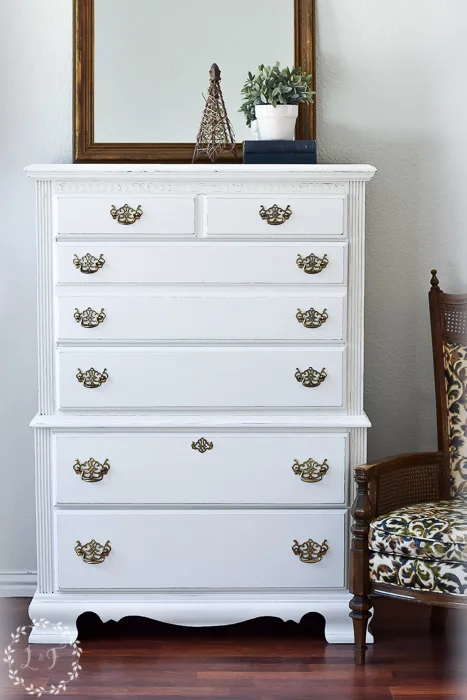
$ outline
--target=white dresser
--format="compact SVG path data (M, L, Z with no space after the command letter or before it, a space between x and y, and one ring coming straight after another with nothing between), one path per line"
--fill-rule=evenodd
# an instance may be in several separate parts
M31 166L26 173L36 181L38 226L39 412L32 422L36 438L38 588L30 609L31 618L46 618L50 624L33 629L31 642L57 642L76 638L76 619L91 610L105 621L135 614L185 626L226 625L265 615L298 621L309 611L326 617L326 638L332 642L352 642L353 634L348 608L347 570L351 466L365 461L368 420L363 410L363 339L365 186L375 172L371 166L94 166Z

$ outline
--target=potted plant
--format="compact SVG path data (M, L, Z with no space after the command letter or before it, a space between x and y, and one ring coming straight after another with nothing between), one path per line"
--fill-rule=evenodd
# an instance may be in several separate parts
M281 69L279 61L273 66L260 65L256 76L249 72L248 78L242 91L243 103L239 111L243 112L246 118L247 125L252 127L255 137L261 140L293 140L295 136L295 127L298 114L298 104L303 103L312 103L314 93L311 89L312 75L308 75L299 67Z

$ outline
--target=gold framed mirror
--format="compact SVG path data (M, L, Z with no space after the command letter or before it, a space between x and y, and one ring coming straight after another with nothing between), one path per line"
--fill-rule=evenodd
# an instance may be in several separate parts
M238 113L241 102L241 89L249 69L254 73L259 63L273 63L280 59L283 65L299 65L315 79L315 0L215 0L74 0L74 162L79 163L187 163L191 161L209 79L209 70L212 62L218 62L221 68L229 117L236 120L238 158L241 163L242 141L250 137ZM300 105L297 133L299 139L315 139L316 110L314 105ZM217 162L235 162L227 156Z

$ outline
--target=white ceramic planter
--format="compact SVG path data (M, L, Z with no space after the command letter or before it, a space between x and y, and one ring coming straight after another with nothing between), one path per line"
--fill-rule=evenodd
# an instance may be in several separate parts
M259 105L255 107L256 115L256 124L259 140L295 140L295 127L298 116L298 105L280 105L276 107L269 105Z

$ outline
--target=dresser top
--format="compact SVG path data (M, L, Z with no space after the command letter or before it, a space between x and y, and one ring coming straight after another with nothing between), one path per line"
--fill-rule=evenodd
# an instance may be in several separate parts
M372 166L363 164L357 165L283 165L205 164L149 164L144 165L132 164L39 164L25 168L28 177L41 180L82 180L86 179L151 180L212 180L229 180L236 179L244 181L251 180L291 180L311 182L370 181L377 170Z

